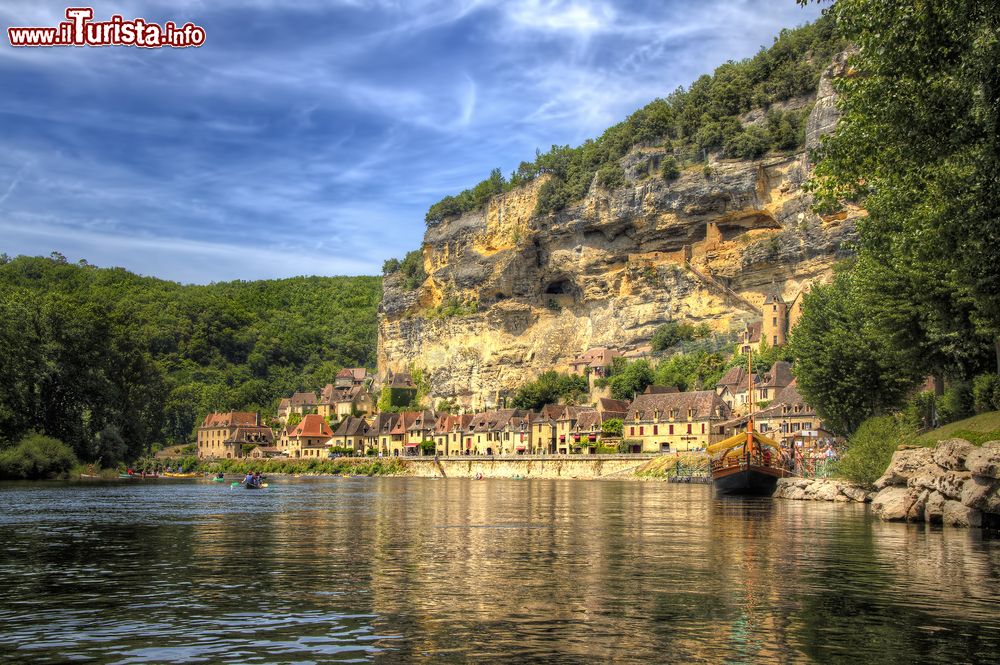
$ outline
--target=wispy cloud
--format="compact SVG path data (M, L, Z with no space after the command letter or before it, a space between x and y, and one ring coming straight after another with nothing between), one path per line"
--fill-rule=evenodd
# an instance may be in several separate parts
M426 207L444 195L476 183L497 165L507 171L551 143L576 143L601 131L638 107L726 61L750 55L784 28L815 18L817 9L800 10L792 0L629 1L575 0L303 0L292 5L278 0L116 0L97 7L98 19L114 13L156 21L192 21L206 27L208 39L203 48L182 50L92 49L16 49L0 44L0 127L0 252L46 254L54 249L89 260L188 281L339 272L376 273L384 259L419 245ZM0 9L0 25L53 25L62 19L65 5L52 0L7 0Z

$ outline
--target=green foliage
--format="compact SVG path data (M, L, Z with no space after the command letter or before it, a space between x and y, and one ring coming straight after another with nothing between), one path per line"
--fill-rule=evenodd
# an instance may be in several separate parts
M675 322L671 321L658 327L651 338L651 347L654 352L663 351L676 345L681 342L704 338L710 334L710 330L705 323L698 326L684 322Z
M742 131L734 134L725 140L723 153L727 156L743 159L756 159L767 153L772 144L772 139L767 130L757 126L751 126Z
M394 269L389 273L384 274L393 274L398 273L401 275L399 285L406 290L413 290L421 286L428 276L424 270L422 250L418 249L407 253L401 262L395 258L385 262L383 269L384 271L387 266Z
M379 278L304 278L191 286L135 275L124 270L72 264L56 259L19 257L0 267L0 427L0 441L15 441L32 429L67 442L82 461L135 459L157 442L169 445L189 441L198 422L207 412L235 409L258 410L271 415L279 396L325 383L342 367L374 365L377 305L380 297Z
M972 385L963 381L957 381L948 386L938 402L938 424L942 425L961 420L974 414Z
M383 275L389 275L394 273L398 271L401 267L401 263L398 259L394 258L390 258L383 262L383 266L382 271Z
M675 354L662 361L657 365L654 375L656 385L675 386L681 391L687 391L707 389L713 389L731 364L726 362L723 356L718 353L710 353L703 350L699 350L689 353L681 353ZM743 355L738 359L746 359Z
M293 429L301 422L303 417L301 413L295 412L291 412L288 416L285 424L285 428L289 430Z
M23 438L14 446L0 451L0 479L40 479L52 477L67 472L79 463L70 446L56 439L38 434L29 434Z
M436 450L436 445L435 441L429 439L425 439L420 442L419 446L423 454L427 455L430 454L434 454Z
M835 80L842 115L834 133L822 139L812 188L825 208L834 208L846 201L861 203L870 214L859 222L858 260L854 267L872 302L872 322L895 348L909 351L907 361L922 373L967 379L999 360L992 351L1000 348L1000 187L1000 93L996 64L1000 59L1000 5L990 0L943 0L931 4L911 0L889 3L879 0L839 0L827 10L840 32L858 47L849 66L861 74Z
M909 399L906 405L904 412L907 423L915 429L920 430L935 426L937 400L933 391L921 391Z
M475 301L462 301L457 298L453 297L444 301L437 307L430 308L425 311L425 315L429 318L447 318L472 315L478 312L478 303Z
M838 272L831 285L817 285L804 299L802 317L792 333L790 346L796 360L795 371L800 391L832 431L843 434L853 433L864 420L900 406L911 388L917 384L922 376L907 359L908 352L893 345L874 324L869 314L868 301L859 286L855 274L849 269Z
M243 474L258 471L265 475L270 474L363 475L370 476L394 476L407 475L408 469L404 461L393 458L371 459L359 457L341 457L334 459L323 459L319 458L301 459L276 458L259 460L241 459L231 459L207 461L194 458L182 460L162 460L161 463L179 465L187 470L211 473Z
M973 405L976 413L982 413L995 410L1000 410L1000 377L996 374L984 374L976 377L973 382Z
M668 182L671 182L677 179L680 175L680 169L675 158L672 156L668 156L662 160L660 168L660 174L663 179Z
M612 398L623 400L632 400L634 396L643 392L646 387L654 382L654 374L649 362L645 359L641 359L631 362L619 356L613 360L611 373L605 384L611 387Z
M849 439L846 452L836 465L836 472L854 483L865 486L871 486L886 470L893 454L899 445L912 443L914 436L912 428L895 416L880 416L866 419Z
M546 404L555 403L562 401L575 401L588 391L588 382L586 377L572 374L564 374L553 371L542 372L535 381L522 385L516 392L511 403L513 408L537 410Z
M546 152L537 151L534 162L522 162L506 181L496 169L487 180L456 196L448 196L430 207L425 219L430 225L483 206L492 196L543 176L551 176L540 188L536 214L555 213L585 196L596 176L598 184L608 189L625 183L619 160L635 146L668 142L680 149L695 148L707 150L719 148L744 133L738 117L752 108L765 108L775 102L814 92L821 72L844 44L835 36L833 20L822 18L815 23L793 30L783 30L771 47L744 61L726 63L716 69L713 76L702 76L686 90L682 88L637 110L622 122L607 129L599 138L586 141L578 147L554 145ZM760 148L759 138L765 137L765 151L771 147L787 148L793 134L797 142L803 135L793 126L778 132L750 129L749 135L733 143L732 150L755 155Z
M447 414L457 413L460 409L459 405L455 399L452 398L440 399L435 406L435 411L438 413L449 413Z
M619 418L612 418L604 421L602 424L602 435L610 437L621 437L623 434L623 420Z

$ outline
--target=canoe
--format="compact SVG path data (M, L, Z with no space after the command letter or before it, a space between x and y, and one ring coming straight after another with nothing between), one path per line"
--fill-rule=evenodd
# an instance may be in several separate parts
M214 477L210 480L213 482L224 482L227 480L223 477Z
M268 483L262 483L259 485L252 484L240 482L232 482L230 487L234 489L237 488L242 487L249 490L264 489L268 487Z
M165 477L172 478L196 478L201 476L201 474L193 472L183 473L170 472L166 472L162 475Z

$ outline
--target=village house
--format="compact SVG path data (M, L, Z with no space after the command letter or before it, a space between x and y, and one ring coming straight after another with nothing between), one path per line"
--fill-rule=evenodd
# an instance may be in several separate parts
M225 413L209 413L205 418L197 433L197 456L202 459L235 459L244 457L244 445L248 449L253 445L263 445L268 446L273 443L273 433L270 427L262 425L259 413L243 412L227 412Z
M627 411L630 404L628 400L620 400L602 397L597 400L595 404L595 410L600 413L611 412L623 414ZM622 417L622 415L617 416L611 416L614 417ZM676 391L676 387L672 390Z
M251 449L247 457L256 460L268 459L285 456L284 450L277 446L273 446L257 445Z
M579 413L576 421L571 431L571 442L573 449L577 449L586 454L593 454L597 452L598 447L604 443L606 438L603 432L604 423L613 419L620 419L624 421L626 414L625 410L619 411L593 410ZM614 435L613 440L616 444L622 438ZM625 403L624 409L628 409L628 403ZM640 452L638 449L631 452Z
M774 401L780 392L792 383L793 379L791 368L791 363L784 361L776 361L769 371L765 372L759 381L755 381L754 386L754 399L757 403Z
M572 435L578 419L581 413L594 410L592 408L579 406L566 406L561 412L555 420L554 432L556 443L555 452L559 454L568 454L572 452Z
M355 386L360 386L364 387L367 381L372 377L366 368L344 368L338 372L335 378L335 385L339 388L349 388Z
M282 399L279 403L277 416L278 415L279 422L283 424L287 423L289 416L293 413L304 415L308 413L314 413L317 407L318 399L314 392L296 392L289 398Z
M624 420L624 438L643 452L659 453L702 449L722 438L719 426L730 418L730 408L714 390L677 393L640 395L631 404Z
M597 347L587 351L570 361L569 365L571 373L582 376L589 374L595 378L601 378L607 376L613 364L614 358L623 356L618 350L604 347Z
M424 438L432 439L435 420L433 411L406 411L399 413L397 419L389 432L387 454L393 456L415 456L420 454L420 445Z
M374 410L374 402L370 394L363 385L351 385L343 386L331 384L327 384L320 393L316 412L333 421L339 421L348 416L370 415Z
M356 452L364 452L372 429L367 420L362 417L347 416L340 424L334 433L333 440L333 445L337 447L346 448L351 448Z
M531 427L533 420L536 416L531 411L507 409L499 412L500 417L492 424L493 441L497 444L497 454L505 455L524 454L531 454L531 438L532 432Z
M472 414L457 415L453 414L440 414L436 420L433 437L435 442L437 454L443 456L459 455L464 454L464 440L465 430L473 418Z
M367 447L376 449L380 455L388 455L390 449L391 433L399 417L399 413L385 412L381 412L376 415L372 422L368 436Z
M334 434L324 418L317 414L306 414L298 424L289 432L286 452L290 458L325 458Z
M422 449L421 444L425 441L433 441L434 428L436 420L436 416L433 410L424 410L419 412L417 418L411 423L407 429L406 445L408 454L422 454Z

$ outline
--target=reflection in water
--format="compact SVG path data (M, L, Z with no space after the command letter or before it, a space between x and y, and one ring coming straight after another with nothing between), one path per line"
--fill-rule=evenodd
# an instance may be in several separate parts
M714 499L708 487L626 482L388 479L326 479L276 483L272 491L247 492L207 483L156 483L101 486L5 485L0 488L0 579L7 593L0 610L0 650L22 660L61 662L73 657L109 662L241 662L503 658L557 662L633 661L714 662L913 662L992 661L1000 644L1000 544L969 532L873 522L863 507L760 499Z

